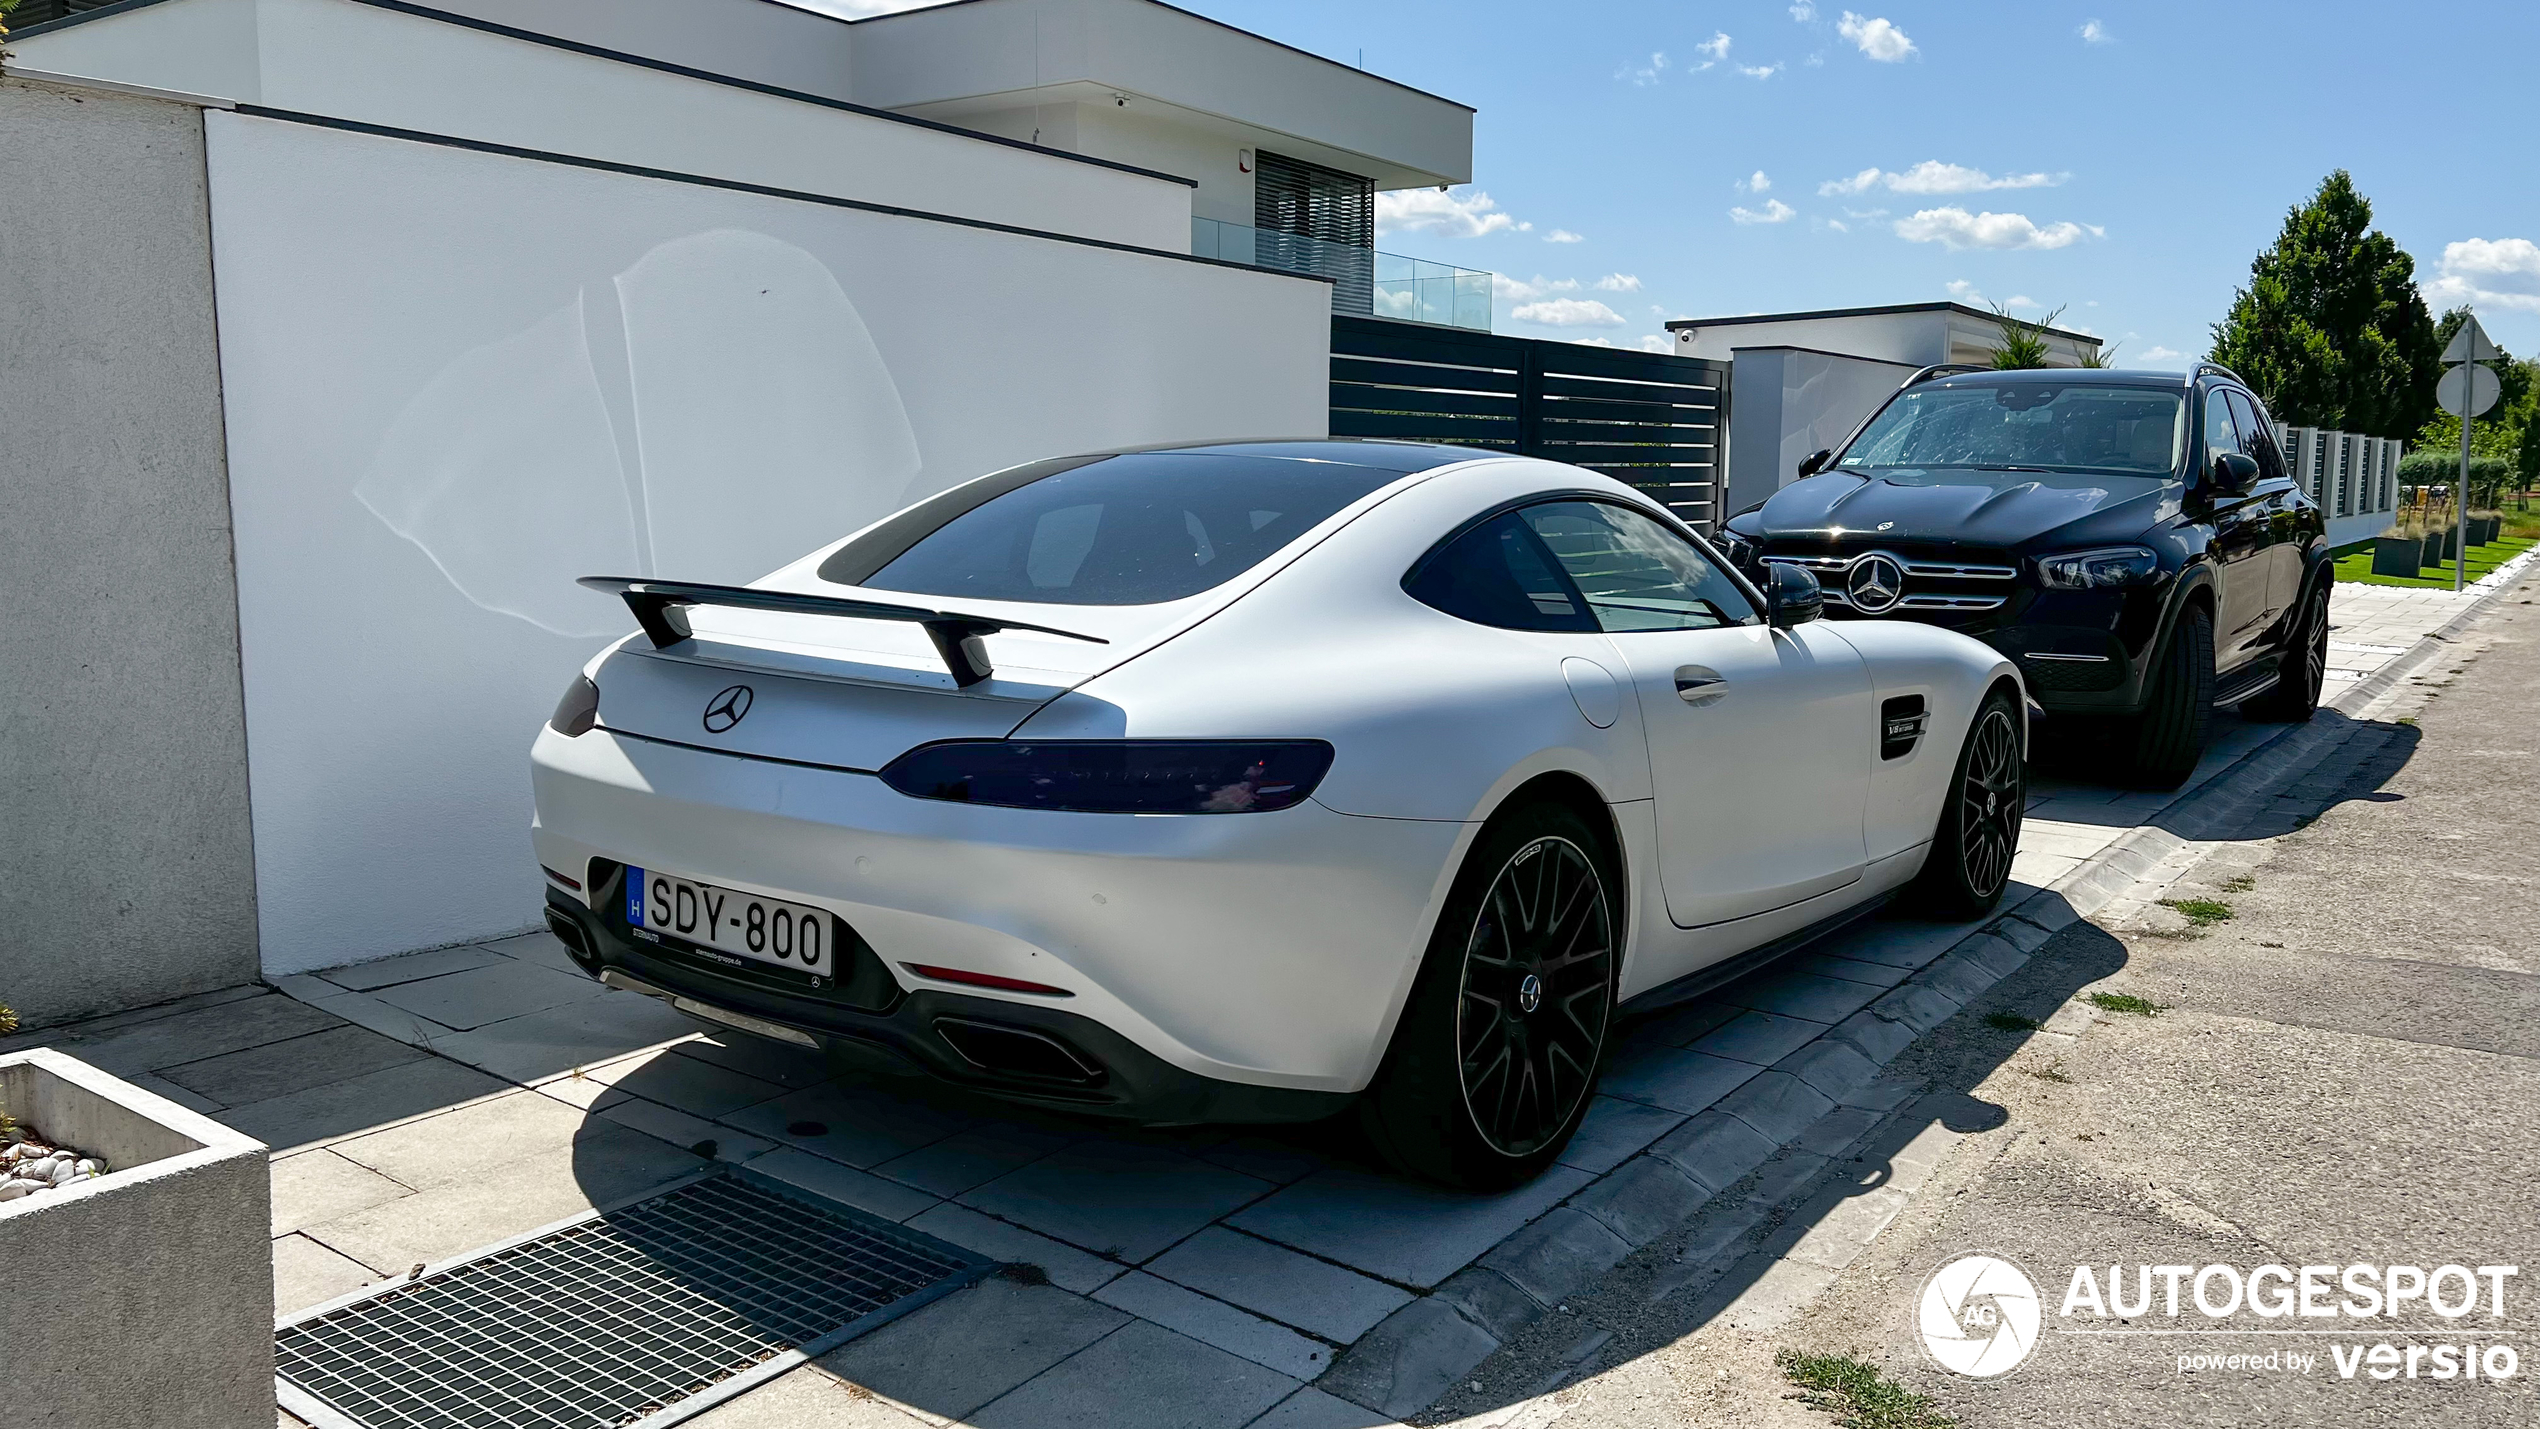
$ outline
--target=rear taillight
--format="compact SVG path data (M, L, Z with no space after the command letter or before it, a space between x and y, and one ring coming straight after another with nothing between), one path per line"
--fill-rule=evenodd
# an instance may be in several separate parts
M594 727L599 707L600 693L595 683L588 676L577 676L558 703L548 723L550 728L567 737L578 737Z
M1330 767L1334 750L1322 741L1191 741L1169 740L1066 741L972 740L925 745L901 755L880 772L886 784L911 797L1011 807L1106 813L1232 813L1276 811L1305 801Z

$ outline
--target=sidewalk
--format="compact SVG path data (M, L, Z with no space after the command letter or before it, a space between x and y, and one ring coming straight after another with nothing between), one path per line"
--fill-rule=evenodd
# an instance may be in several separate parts
M2176 815L2186 798L2041 785L2007 915L1978 928L1883 918L1695 1004L1631 1029L1582 1133L1554 1171L1501 1197L1460 1197L1383 1174L1335 1127L1116 1133L923 1086L837 1078L812 1053L698 1029L654 1001L590 983L543 934L333 970L45 1035L47 1039L274 1144L277 1313L295 1310L671 1179L712 1157L752 1167L995 1258L1041 1267L1047 1286L1000 1281L954 1295L699 1419L717 1425L944 1422L1363 1426L1418 1414L1482 1365L1567 1330L1566 1301L1714 1210L1801 1185L1919 1093L1917 1077L1883 1071L2075 917L2149 865L2132 841ZM2222 784L2287 727L2228 724L2189 789ZM2458 610L2420 601L2376 630L2395 643L2401 619L2440 625Z

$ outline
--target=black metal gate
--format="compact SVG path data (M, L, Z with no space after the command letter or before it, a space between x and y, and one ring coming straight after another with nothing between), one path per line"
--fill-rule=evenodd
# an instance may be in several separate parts
M1330 434L1431 441L1506 450L1589 467L1647 492L1706 534L1717 520L1731 368L1723 362L1506 336L1338 314L1333 319Z

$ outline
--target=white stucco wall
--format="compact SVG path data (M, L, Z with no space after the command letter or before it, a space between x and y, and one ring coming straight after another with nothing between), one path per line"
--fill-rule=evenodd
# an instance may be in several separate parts
M1326 431L1329 319L1324 285L1262 272L215 112L206 116L264 967L277 974L517 929L537 919L541 890L528 846L527 742L576 667L628 622L622 608L571 585L573 576L628 570L718 581L749 580L898 505L1008 463L1106 445L1239 436L1316 436Z
M1729 487L1721 513L1724 518L1763 501L1796 478L1796 467L1808 454L1837 446L1918 367L1785 347L1742 347L1733 352Z

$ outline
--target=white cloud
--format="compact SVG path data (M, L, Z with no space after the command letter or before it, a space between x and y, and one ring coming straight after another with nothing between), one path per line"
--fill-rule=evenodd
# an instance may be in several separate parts
M1610 327L1626 325L1627 319L1601 301L1563 297L1527 303L1516 307L1511 315L1516 321L1551 327Z
M1501 211L1487 193L1473 188L1457 193L1426 188L1378 192L1375 199L1378 234L1412 231L1452 237L1476 237L1519 226L1513 216Z
M1867 56L1875 61L1892 63L1899 62L1917 53L1917 48L1904 32L1885 18L1866 18L1847 9L1838 23L1837 31L1842 38L1853 43Z
M2010 174L1997 177L1979 169L1927 159L1904 171L1886 171L1873 165L1847 178L1824 181L1819 187L1820 195L1858 194L1881 186L1889 192L1931 195L2058 186L2071 178L2070 172Z
M1847 217L1862 220L1876 219L1888 216L1890 211L1884 208L1878 208L1863 210L1854 210L1847 206L1844 210Z
M1642 87L1655 85L1668 67L1668 61L1664 52L1652 52L1646 65L1627 64L1616 71L1616 77ZM1707 63L1699 68L1710 67Z
M1556 244L1570 244L1584 241L1584 236L1575 232L1564 229L1557 228L1545 235L1543 241Z
M1729 213L1734 222L1743 225L1783 223L1796 215L1796 210L1778 199L1768 200L1762 210L1750 209L1742 206L1730 208Z
M1773 185L1767 173L1759 169L1748 178L1740 181L1735 187L1743 192L1756 193L1768 192Z
M1822 67L1825 62L1825 55L1821 52L1813 52L1807 56L1804 62L1808 67Z
M1974 214L1955 206L1922 210L1893 223L1898 236L1912 242L1937 242L1951 249L2061 249L2087 236L2104 236L2104 229L2066 221L2040 226L2022 214L1985 212Z
M1516 303L1530 302L1549 294L1576 291L1581 287L1576 279L1551 280L1539 274L1530 282L1494 272L1491 276L1495 300Z
M1946 283L1946 290L1954 300L1972 305L1981 304L1986 301L1970 280L1958 279Z
M2441 308L2466 304L2540 311L2540 245L2526 239L2489 240L2475 238L2447 244L2435 279L2423 288L2428 302Z
M1620 293L1636 292L1641 291L1643 284L1637 276L1618 272L1609 274L1595 282L1593 286L1599 290Z
M2100 20L2093 18L2080 27L2078 33L2085 42L2093 45L2112 43L2113 38Z
M2184 358L2186 354L2162 345L2156 345L2138 354L2138 359L2144 362L2175 361Z
M1739 74L1759 80L1768 79L1786 67L1782 62L1776 62L1765 66L1740 65L1734 66Z
M1849 233L1850 229L1848 225L1841 220L1825 220L1825 226L1833 231Z
M2025 295L2016 295L2005 300L2001 306L2012 310L2033 309L2041 309L2044 305L2037 300Z
M1731 37L1724 32L1716 32L1712 40L1700 43L1695 46L1696 52L1706 57L1706 61L1700 68L1707 68L1726 58L1732 44Z
M1793 20L1802 23L1814 22L1817 13L1813 0L1797 0L1789 6L1789 12Z
M1657 353L1667 353L1673 351L1675 344L1666 334L1646 334L1640 340L1641 351Z

